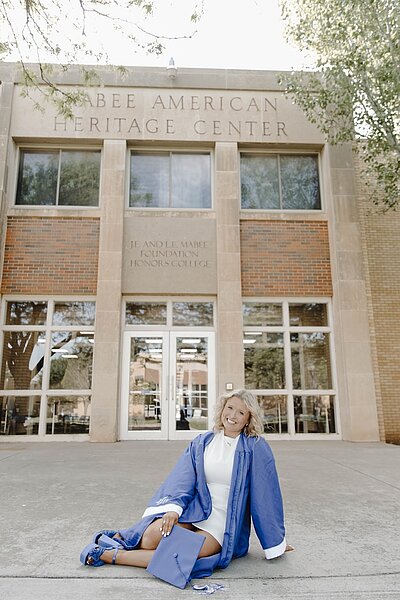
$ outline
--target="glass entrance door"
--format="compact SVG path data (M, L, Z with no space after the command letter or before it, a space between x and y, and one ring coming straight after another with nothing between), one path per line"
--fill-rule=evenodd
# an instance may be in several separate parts
M167 410L166 403L167 371L165 367L166 351L168 344L168 334L164 332L135 333L127 332L124 339L123 357L121 417L121 439L142 438L146 432L154 438L165 438L167 434ZM135 432L139 436L132 436Z
M120 439L191 439L200 432L209 429L212 425L215 382L214 334L210 332L126 332L124 341L123 358Z
M190 431L196 434L212 427L212 411L214 403L210 401L214 387L214 361L213 333L196 333L190 334L175 333L171 334L171 374L172 378L171 395L171 410L175 413L170 415L170 435L176 438L183 437L183 432Z

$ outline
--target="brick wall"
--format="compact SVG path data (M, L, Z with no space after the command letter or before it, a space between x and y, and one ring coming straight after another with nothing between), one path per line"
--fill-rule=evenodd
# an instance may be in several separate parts
M332 296L332 288L328 233L328 223L321 221L276 221L242 220L241 225L241 248L242 294L246 296L321 296Z
M42 217L8 217L1 293L48 294L95 294L97 285L98 247L99 241L99 220L94 218Z
M382 422L381 429L387 442L400 444L400 401L399 397L400 383L400 211L393 211L383 214L376 209L368 195L369 187L365 187L360 174L360 164L357 159L358 172L357 191L362 240L364 251L364 258L368 287L367 292L370 309L371 333L374 355L376 390L378 402L378 416Z

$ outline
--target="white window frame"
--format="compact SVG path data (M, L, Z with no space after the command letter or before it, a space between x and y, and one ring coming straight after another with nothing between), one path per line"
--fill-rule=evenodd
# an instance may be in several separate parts
M239 165L238 169L239 175L239 208L241 212L241 218L246 215L253 215L257 213L261 213L265 216L266 213L276 214L283 213L288 215L299 214L303 215L308 214L313 215L317 218L326 211L323 192L324 188L323 181L323 176L321 152L315 149L308 150L304 148L291 150L275 149L266 150L246 149L240 150L238 161ZM294 155L307 156L315 155L317 159L320 201L321 205L319 209L307 209L263 208L252 209L246 208L242 208L241 185L241 159L242 155L266 156L268 155L279 156L290 156ZM281 186L280 169L279 171L279 179L278 183L281 197Z
M138 212L142 211L149 212L171 212L188 213L192 214L196 212L202 213L214 211L214 149L208 146L200 147L166 147L156 146L151 148L140 146L129 146L127 154L127 164L126 169L127 173L126 182L126 210ZM208 208L195 207L191 208L187 207L183 208L167 207L134 207L129 205L130 199L131 153L150 154L156 154L163 153L168 155L175 154L208 154L210 157L210 194L211 206Z
M242 303L249 303L282 304L283 321L281 326L243 326L243 332L262 331L273 333L282 333L284 341L284 358L286 382L286 387L282 389L263 389L251 390L255 396L285 396L287 401L288 433L276 434L263 434L267 440L289 439L308 440L336 440L341 439L341 433L338 392L336 369L332 304L330 298L322 297L242 297ZM290 333L316 333L318 332L328 333L331 364L332 389L297 389L293 387ZM296 433L294 418L294 397L302 395L314 395L318 396L327 395L334 397L335 428L337 432L328 434L322 433ZM289 324L289 304L313 304L326 304L328 324L324 326L294 326Z
M153 296L124 296L122 310L122 332L127 331L134 331L149 330L162 331L166 330L177 331L186 331L189 329L195 329L207 331L216 331L216 298L204 296L199 297L195 296L161 296L157 297ZM198 326L191 324L187 326L179 326L173 325L172 316L172 305L177 302L200 303L212 303L213 307L213 325L207 326L202 325ZM148 325L126 324L125 320L126 310L126 304L131 302L144 303L166 304L167 308L167 316L165 325L160 324Z
M95 333L95 325L81 325L65 326L52 325L52 321L55 303L64 302L96 302L96 296L63 296L31 295L4 295L1 302L0 354L0 364L2 364L2 356L4 340L4 332L11 331L37 331L44 332L46 336L45 355L47 359L44 363L41 389L14 390L0 389L0 398L12 395L16 397L31 396L40 396L40 412L39 429L37 435L16 435L0 436L0 443L7 442L53 441L90 440L90 434L46 434L47 404L49 398L59 396L77 396L82 395L92 397L92 389L50 389L49 380L51 341L51 334L56 331L89 331ZM42 325L5 325L7 302L47 302L47 310L46 323Z

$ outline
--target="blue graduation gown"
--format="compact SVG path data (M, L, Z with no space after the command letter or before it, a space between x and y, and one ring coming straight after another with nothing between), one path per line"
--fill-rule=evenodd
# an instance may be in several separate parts
M282 554L286 547L283 508L281 493L273 455L269 446L263 438L255 438L241 434L235 452L227 511L226 529L220 554L197 559L190 578L210 576L215 568L226 568L232 559L246 555L249 547L250 523L252 518L255 531L267 558L274 558ZM118 531L126 548L132 549L137 546L145 530L153 520L168 511L175 510L179 515L179 523L194 523L207 519L212 511L211 499L206 483L204 468L204 449L214 436L214 432L207 432L196 437L189 445L167 478L151 499L149 505L140 521L127 529Z

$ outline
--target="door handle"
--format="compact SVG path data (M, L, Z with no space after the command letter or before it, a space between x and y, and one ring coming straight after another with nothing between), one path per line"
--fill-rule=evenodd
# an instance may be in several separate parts
M167 402L168 402L169 397L170 393L170 385L171 387L170 377L168 374L166 377L166 390L164 394L163 395L163 400Z

